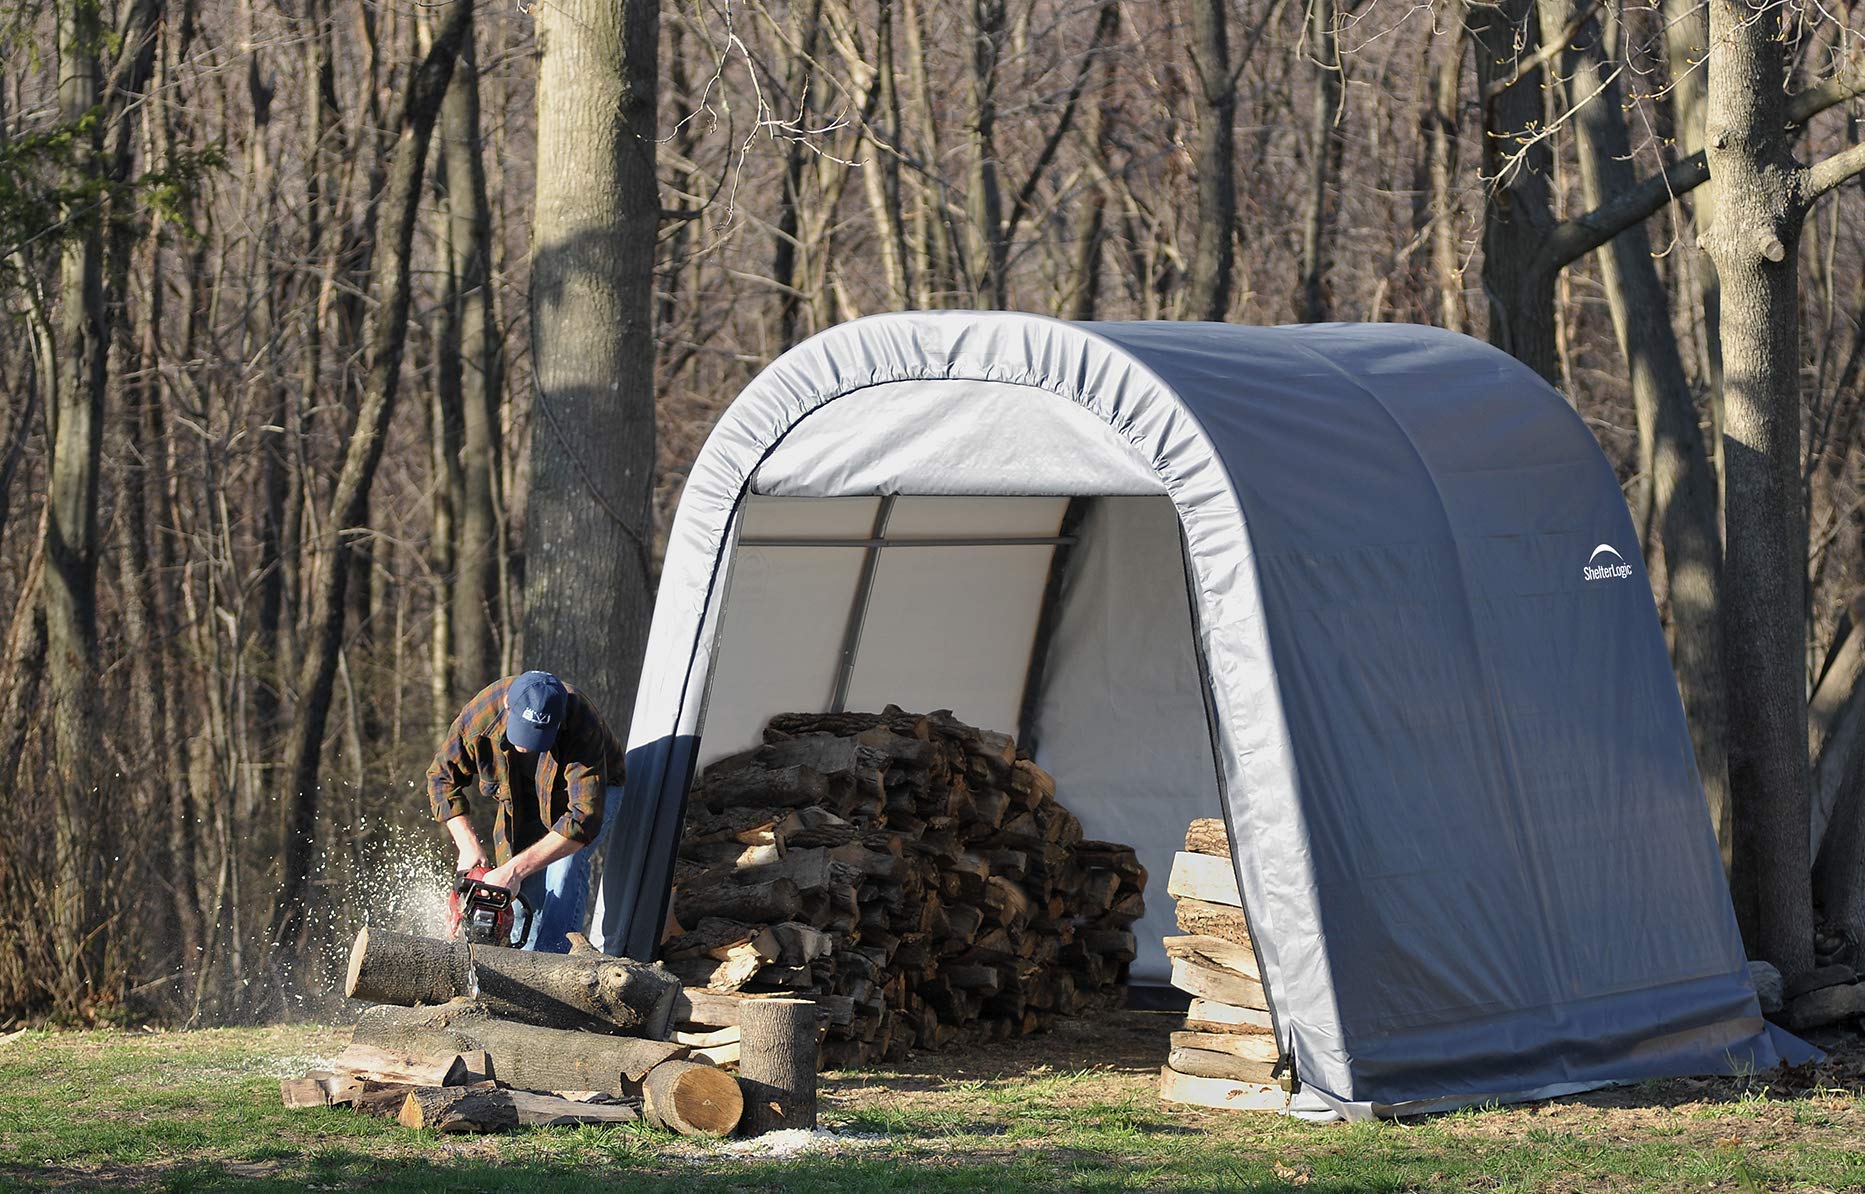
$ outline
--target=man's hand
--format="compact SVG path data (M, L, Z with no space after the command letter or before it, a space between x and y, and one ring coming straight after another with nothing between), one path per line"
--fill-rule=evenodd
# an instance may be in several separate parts
M481 878L480 882L490 886L512 890L517 889L524 877L518 870L518 858L494 868Z
M462 872L481 866L490 866L490 861L473 828L470 817L462 815L448 819L444 824L457 850L458 858L456 870Z

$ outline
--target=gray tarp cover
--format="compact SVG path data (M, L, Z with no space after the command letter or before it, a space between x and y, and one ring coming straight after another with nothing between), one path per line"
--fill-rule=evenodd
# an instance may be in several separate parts
M1211 324L1062 322L1019 314L946 312L874 316L817 335L770 365L727 410L692 468L672 531L630 738L629 801L611 838L595 928L605 949L647 956L658 940L737 514L748 492L769 492L759 469L796 430L779 486L794 496L885 492L1132 493L1148 473L1179 513L1227 821L1279 1036L1308 1093L1350 1116L1664 1076L1769 1069L1778 1062L1751 985L1633 524L1613 473L1587 429L1557 393L1506 354L1444 330L1391 324L1257 328ZM1073 404L1113 434L1061 442L985 443L941 406L983 394L998 404ZM874 418L841 420L834 441L806 451L810 414L914 382L911 402L874 402Z

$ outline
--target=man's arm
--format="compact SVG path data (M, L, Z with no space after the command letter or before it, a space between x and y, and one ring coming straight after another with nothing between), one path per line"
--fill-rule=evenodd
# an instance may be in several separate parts
M527 878L560 859L576 853L585 843L573 840L553 830L505 863L489 872L482 881L493 886L515 889Z
M458 851L457 871L465 871L477 866L490 865L490 860L478 838L470 817L466 815L458 815L450 818L443 823Z

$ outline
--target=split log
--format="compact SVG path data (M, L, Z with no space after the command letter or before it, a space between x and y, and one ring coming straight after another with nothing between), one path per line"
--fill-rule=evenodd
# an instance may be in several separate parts
M366 1009L359 1015L354 1039L363 1044L421 1054L485 1049L495 1058L499 1078L513 1087L538 1090L598 1090L615 1094L639 1094L644 1075L658 1064L687 1055L687 1047L674 1043L528 1025L495 1018L482 1003L456 1001L437 1007L411 1009L381 1005Z
M308 1075L303 1077L283 1079L279 1082L283 1107L294 1110L333 1105L332 1093L320 1079Z
M1170 982L1173 987L1193 995L1240 1007L1268 1007L1261 982L1231 970L1212 967L1184 959L1175 959L1172 965Z
M470 1080L467 1059L458 1052L440 1052L426 1057L393 1052L363 1044L351 1044L330 1064L329 1069L363 1080L386 1084L441 1087L466 1085ZM482 1053L476 1053L481 1067L489 1067Z
M1241 907L1235 871L1230 858L1195 853L1181 852L1176 854L1168 880L1167 894L1176 898L1187 898L1234 907Z
M705 1031L677 1031L671 1036L675 1042L694 1048L710 1048L722 1045L737 1043L740 1039L740 1029L735 1026Z
M642 1117L638 1102L593 1103L554 1095L522 1091L509 1091L509 1096L515 1108L519 1124L526 1126L547 1127L636 1122Z
M443 1004L452 999L474 995L495 1014L547 1028L615 1032L660 1038L670 1029L679 982L663 968L604 954L583 944L568 954L549 954L421 937L366 927L359 932L352 950L344 991L347 997L406 1006Z
M1185 1025L1186 1029L1203 1032L1258 1033L1271 1031L1273 1027L1270 1015L1266 1009L1247 1008L1203 998L1194 998L1188 1008Z
M1165 1100L1213 1108L1281 1112L1287 1108L1289 1096L1276 1085L1199 1077L1178 1072L1168 1066L1161 1069L1160 1095Z
M1185 839L1185 851L1226 858L1231 857L1231 847L1224 821L1218 818L1202 818L1191 821Z
M643 1084L643 1115L650 1124L685 1135L727 1135L738 1126L744 1110L743 1099L737 1082L729 1075L711 1065L687 1061L675 1061L660 1065L648 1074Z
M398 1122L409 1128L434 1130L445 1133L497 1132L518 1126L519 1118L511 1092L498 1089L491 1082L464 1087L417 1086L410 1089L397 1116Z
M808 1001L793 999L768 999L747 1004L741 1011L740 1076L746 1107L744 1126L750 1136L787 1128L813 1129L816 1125L816 1079L818 1055L815 1009Z
M1218 937L1194 934L1164 938L1163 945L1168 957L1175 960L1184 959L1215 968L1231 970L1260 982L1261 978L1258 962L1253 949Z
M1195 1031L1178 1031L1171 1034L1170 1043L1173 1049L1191 1049L1225 1055L1242 1061L1273 1066L1279 1056L1279 1049L1274 1038L1267 1034L1210 1033Z
M1177 926L1185 933L1218 938L1247 947L1251 944L1247 922L1240 908L1186 898L1177 901L1175 912Z
M1169 1052L1168 1067L1179 1073L1197 1077L1225 1079L1237 1081L1266 1083L1271 1081L1274 1061L1258 1061L1237 1057L1232 1054L1175 1046Z

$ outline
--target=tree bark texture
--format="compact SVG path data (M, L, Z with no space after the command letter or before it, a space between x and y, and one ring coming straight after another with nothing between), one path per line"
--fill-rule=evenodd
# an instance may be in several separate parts
M1485 183L1483 283L1490 309L1489 340L1555 383L1559 378L1554 329L1554 271L1537 268L1536 260L1553 221L1547 182L1553 159L1547 139L1537 136L1544 119L1541 68L1517 71L1517 63L1534 55L1540 43L1533 0L1500 0L1495 5L1470 3L1465 8L1466 30L1473 43L1477 83L1483 106L1481 175Z
M1333 195L1345 148L1341 125L1344 95L1342 66L1338 51L1335 0L1309 0L1309 25L1306 49L1314 75L1315 86L1310 115L1310 163L1301 255L1300 306L1297 317L1303 322L1322 322L1332 318L1333 303L1328 279L1335 213Z
M637 1096L648 1072L663 1062L686 1057L686 1046L634 1037L548 1028L496 1018L483 1003L461 999L433 1007L409 1008L381 1005L368 1008L358 1015L354 1041L409 1054L428 1056L485 1050L490 1056L498 1079L512 1086L536 1090L591 1090Z
M1813 924L1808 857L1808 776L1804 649L1805 513L1802 507L1797 270L1803 176L1786 136L1783 10L1758 11L1743 0L1709 0L1711 39L1707 106L1708 164L1718 186L1716 221L1702 236L1721 277L1724 362L1727 551L1724 596L1729 693L1729 770L1735 805L1734 895L1754 954L1774 964L1790 980L1811 969Z
M47 477L43 595L55 783L52 936L59 952L61 996L71 999L102 977L106 936L101 931L105 818L96 810L96 740L92 717L97 654L96 580L100 553L98 507L108 336L104 281L104 222L89 197L72 201L62 214L71 222L59 254L59 305L55 335L57 359L40 380L49 387L45 405L51 448ZM60 121L73 132L71 179L74 194L84 195L102 167L102 121L80 125L102 100L98 54L103 34L96 0L65 0L57 12L59 74L57 99Z
M1236 86L1230 63L1226 0L1192 0L1193 35L1191 60L1196 76L1196 160L1198 227L1190 281L1189 314L1193 319L1221 321L1228 315L1233 283L1237 204L1235 174L1235 124Z
M532 952L407 935L386 930L366 928L359 932L351 953L345 988L346 997L411 1006L440 1004L456 998L476 996L493 1014L545 1027L640 1035L657 1039L667 1036L680 984L660 967L588 950L565 955Z
M745 1101L744 1127L747 1135L792 1128L812 1129L816 1126L817 1020L815 1003L798 999L749 1000L740 1011L740 1079Z
M660 207L655 171L659 0L568 0L536 10L541 56L538 84L537 183L531 286L536 395L527 514L525 666L555 670L580 686L612 725L627 725L648 624L655 446L653 280Z

